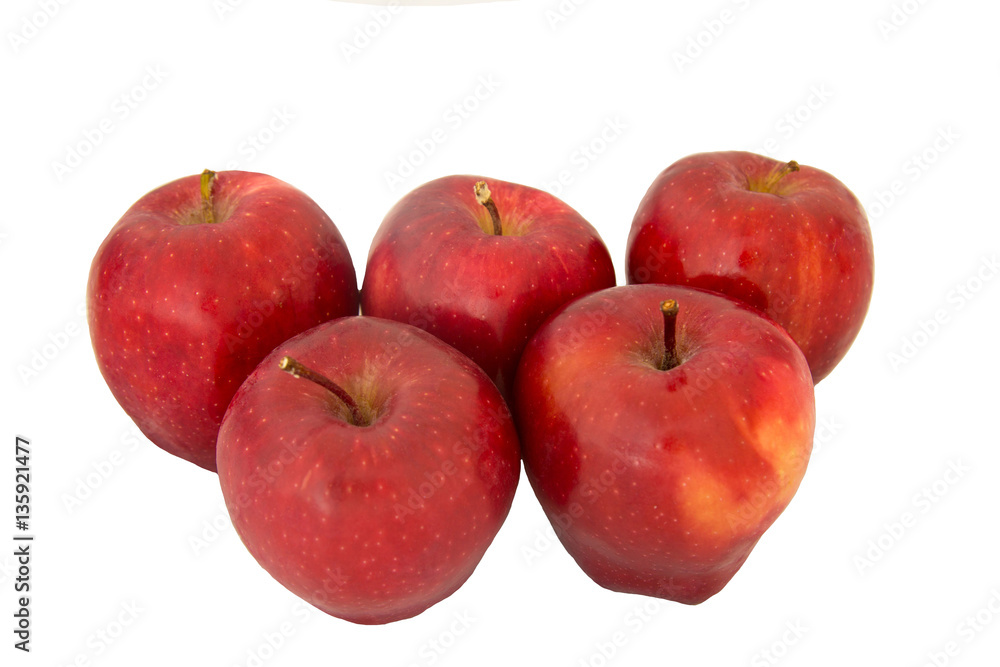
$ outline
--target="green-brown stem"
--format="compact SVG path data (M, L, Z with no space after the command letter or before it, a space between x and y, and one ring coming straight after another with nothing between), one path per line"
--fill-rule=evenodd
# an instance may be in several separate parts
M212 225L215 221L212 189L216 178L216 172L205 168L201 175L200 187L202 200L202 209L204 222Z
M670 299L661 302L660 307L663 316L664 328L664 356L660 368L662 370L669 370L679 365L676 352L676 320L679 309L677 301Z
M800 166L796 161L792 160L775 168L764 180L761 185L763 192L773 192L776 188L779 182L789 173L800 171Z
M491 193L489 188L485 181L478 181L474 187L474 191L477 201L486 208L491 217L493 228L493 234L497 236L502 235L502 225L499 213L497 208L491 197Z
M349 408L351 415L351 423L355 425L363 425L365 421L359 407L349 393L329 379L303 365L291 357L285 356L279 361L279 367L294 376L309 380L331 392Z

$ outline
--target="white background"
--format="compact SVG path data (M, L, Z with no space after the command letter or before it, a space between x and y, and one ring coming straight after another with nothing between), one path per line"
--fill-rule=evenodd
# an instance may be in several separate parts
M4 300L3 455L0 459L0 515L13 515L14 434L33 442L33 653L13 650L13 546L0 547L2 664L196 665L810 665L994 665L1000 652L1000 450L997 433L998 220L993 209L998 177L996 2L721 0L705 3L548 0L382 10L327 0L175 0L171 2L6 0L1 15L3 213L0 217L0 262ZM406 191L442 174L475 173L557 191L597 227L610 248L622 283L625 241L635 207L658 171L690 152L751 149L828 170L857 192L871 216L877 261L875 293L865 326L845 361L817 389L817 450L798 494L724 592L696 608L609 592L592 583L555 541L523 475L511 515L473 577L459 592L412 620L366 628L307 610L254 563L229 525L215 476L160 451L137 433L102 381L91 350L82 306L90 260L113 224L138 197L165 182L209 168L263 171L294 184L318 201L344 233L361 279L371 237L386 211ZM385 174L417 163L412 173L391 188ZM14 532L12 516L0 531L6 545Z

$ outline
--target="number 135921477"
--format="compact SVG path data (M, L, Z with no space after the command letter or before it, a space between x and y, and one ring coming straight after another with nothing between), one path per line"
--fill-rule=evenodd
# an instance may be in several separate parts
M25 651L30 651L31 628L30 623L30 572L32 536L26 533L29 529L30 515L30 440L17 435L15 443L15 527L18 532L14 534L15 551L18 567L14 585L14 589L18 595L16 609L14 616L15 622L14 633L16 637L15 648Z

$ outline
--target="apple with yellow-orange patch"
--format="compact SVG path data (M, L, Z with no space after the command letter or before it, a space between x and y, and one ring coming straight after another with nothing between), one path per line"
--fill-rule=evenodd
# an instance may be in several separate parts
M610 288L576 300L552 317L528 344L515 377L515 412L528 479L563 545L592 580L609 589L698 604L720 591L741 567L760 537L786 507L802 480L811 450L815 423L814 385L806 358L787 332L748 306L725 297L697 289L653 284Z

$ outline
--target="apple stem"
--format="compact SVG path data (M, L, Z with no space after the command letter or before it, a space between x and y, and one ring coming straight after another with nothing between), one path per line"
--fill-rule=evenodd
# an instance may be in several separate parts
M474 191L477 201L486 208L491 217L493 226L493 235L499 236L502 235L502 226L500 216L497 208L491 197L490 189L485 181L478 181L474 186Z
M790 173L800 171L800 166L796 161L792 160L774 169L769 175L765 181L764 186L764 191L768 192L772 191L781 179Z
M679 365L676 353L676 320L679 309L679 306L676 300L671 299L661 302L660 307L663 316L664 328L664 357L661 366L661 370L669 370Z
M362 425L366 422L357 404L347 391L326 377L310 369L291 357L285 356L279 361L279 367L294 376L309 380L326 389L339 398L349 409L352 417L351 422L355 425Z
M202 172L200 185L202 201L202 210L205 223L212 225L215 221L213 209L212 190L216 176L216 172L206 169Z

